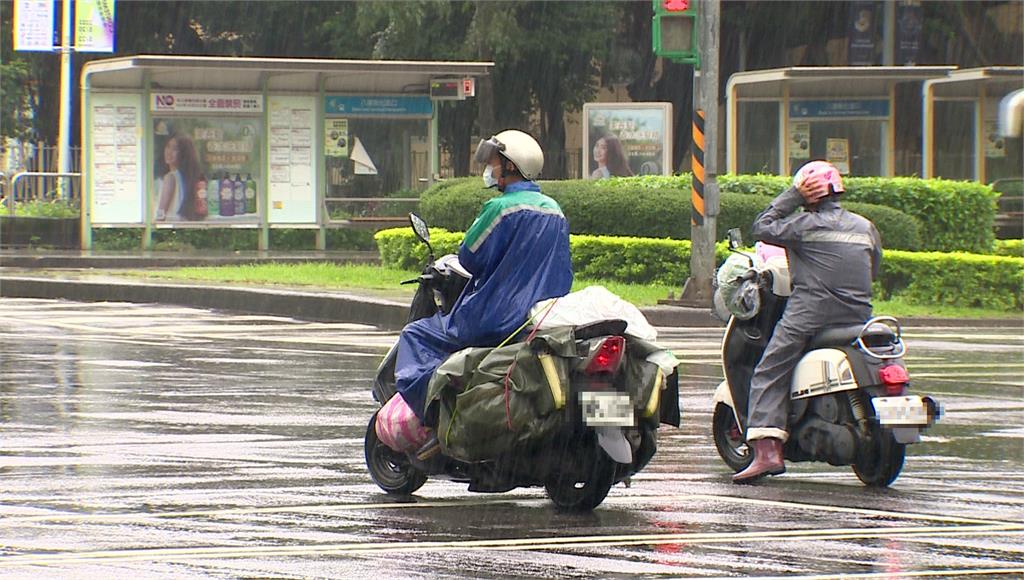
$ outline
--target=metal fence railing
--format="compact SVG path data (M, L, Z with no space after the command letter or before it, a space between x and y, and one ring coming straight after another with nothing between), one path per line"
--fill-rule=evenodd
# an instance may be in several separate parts
M5 194L4 198L9 214L14 216L17 203L37 201L53 201L62 200L72 204L80 204L81 196L73 194L80 191L80 173L42 172L34 172L24 171L11 176L9 184L9 193Z

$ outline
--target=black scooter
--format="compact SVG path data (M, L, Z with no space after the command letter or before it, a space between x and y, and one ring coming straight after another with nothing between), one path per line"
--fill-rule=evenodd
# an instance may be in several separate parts
M919 441L920 432L934 424L941 412L933 398L909 394L910 380L903 360L906 350L898 320L890 317L876 317L861 325L828 328L814 337L793 374L788 421L790 436L783 449L786 461L824 461L836 466L850 465L858 478L867 486L886 487L896 480L904 465L905 445ZM714 392L713 435L718 453L728 466L739 473L754 460L744 438L751 377L782 314L791 290L786 260L769 260L763 264L745 254L751 267L740 277L744 283L755 285L761 306L750 319L729 318L722 349L725 379ZM735 253L742 244L738 230L729 230L729 246Z
M519 487L542 486L557 507L564 510L591 510L601 503L615 483L625 480L643 468L655 454L658 423L679 424L677 372L658 375L659 387L652 390L651 401L632 401L622 382L626 379L623 355L631 338L625 334L626 322L610 320L574 328L575 350L568 385L557 385L557 378L545 373L560 423L555 437L539 443L519 445L486 461L463 462L440 453L427 460L418 459L415 453L398 453L380 441L375 430L376 412L370 419L365 438L365 458L372 480L387 493L405 496L418 490L429 477L440 477L469 484L469 492L503 492ZM428 262L419 278L403 283L419 283L410 311L409 321L449 312L471 279L449 255L435 261L426 223L414 214L410 214L412 229L429 250ZM397 342L380 365L373 387L373 397L381 406L396 394L394 375L397 355ZM539 358L552 355L540 347L530 354Z

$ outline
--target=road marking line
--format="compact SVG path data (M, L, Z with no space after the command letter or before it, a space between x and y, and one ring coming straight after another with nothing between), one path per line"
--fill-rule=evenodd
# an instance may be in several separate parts
M0 528L29 522L58 521L115 522L171 518L214 517L251 514L295 513L317 513L401 509L420 509L479 506L524 503L546 503L546 499L534 495L504 498L415 502L363 503L282 506L259 508L237 508L214 510L199 510L176 512L109 514L51 514L28 516L11 516L0 519ZM864 508L855 508L730 496L704 494L674 495L628 495L607 497L603 503L624 503L702 500L828 512L894 518L906 520L931 521L954 524L1016 526L1016 522L908 512L897 512Z
M1016 568L989 568L942 570L926 570L882 572L876 573L848 573L824 575L790 576L768 576L748 577L748 580L780 580L784 578L788 580L834 580L838 577L847 578L875 578L890 579L896 577L902 578L919 577L957 577L979 575L997 575L1024 574L1024 567ZM715 580L710 577L703 580Z
M199 558L273 557L342 554L383 554L403 552L452 551L492 551L541 550L671 544L714 544L750 541L802 541L847 540L902 537L907 538L988 534L1024 534L1024 525L1001 525L997 526L969 526L927 527L802 530L778 530L762 532L745 532L657 534L642 534L611 536L575 536L543 538L509 538L505 539L407 542L363 542L298 546L226 546L85 551L60 554L34 555L30 554L0 557L0 562L5 566L55 565L96 561L163 561Z
M912 520L934 521L952 523L1017 526L1017 522L1010 522L995 520L947 516L936 514L926 514L907 512L897 512L867 508L852 508L848 507L791 502L732 496L720 496L703 494L667 496L659 499L700 499L738 503L755 504L793 509L800 509L871 516L890 517ZM620 498L607 498L615 501Z

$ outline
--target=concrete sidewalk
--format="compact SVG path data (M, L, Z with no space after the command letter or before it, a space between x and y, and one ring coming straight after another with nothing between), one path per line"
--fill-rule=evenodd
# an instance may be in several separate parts
M77 252L20 252L0 251L0 297L43 298L82 301L157 303L291 317L307 320L371 324L387 330L398 330L405 324L410 300L401 295L387 296L382 293L343 291L305 287L263 287L211 283L157 282L97 273L94 269L129 268L133 269L270 262L289 262L379 263L376 252L327 252L295 254L251 253L192 256L180 253L88 254ZM660 327L722 327L722 323L705 309L658 305L641 309L651 324ZM999 319L904 318L900 321L906 326L1024 327L1024 317Z

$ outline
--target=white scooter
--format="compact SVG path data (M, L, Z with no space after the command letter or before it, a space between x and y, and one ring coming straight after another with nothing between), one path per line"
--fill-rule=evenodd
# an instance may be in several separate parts
M896 480L903 467L906 444L918 442L922 431L935 423L940 414L939 406L932 398L908 394L909 378L903 359L906 351L899 322L893 317L875 317L861 325L828 328L815 336L793 374L788 421L790 436L783 449L786 461L824 461L836 466L851 465L858 478L868 486L886 487ZM760 304L749 318L730 317L723 341L722 356L725 378L714 393L713 434L716 448L727 465L738 473L751 464L753 456L745 441L750 379L792 292L786 258L779 257L762 262L755 256L739 253L749 259L749 267L735 281L747 285L746 296ZM738 230L730 230L730 247L734 252L742 245Z

